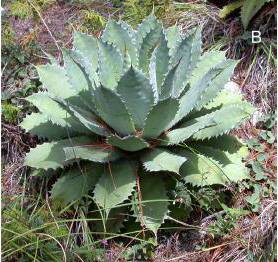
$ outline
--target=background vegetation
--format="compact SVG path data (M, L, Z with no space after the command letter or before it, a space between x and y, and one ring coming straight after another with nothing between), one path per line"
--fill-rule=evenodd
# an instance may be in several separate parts
M166 261L275 261L276 245L276 99L276 1L261 0L254 6L250 0L234 1L191 1L151 0L101 1L79 0L7 0L2 2L2 119L2 257L3 261L137 261L149 260ZM245 162L252 176L252 180L225 188L208 187L194 190L194 195L188 196L188 192L180 191L176 196L177 207L181 208L181 217L176 221L168 221L159 231L158 243L150 237L145 236L141 228L132 228L128 222L124 221L125 231L101 235L96 225L102 219L86 207L91 198L85 198L78 202L70 203L66 208L62 208L50 199L49 192L53 183L50 177L22 166L24 154L39 142L37 138L23 132L18 126L24 115L36 110L22 98L42 89L33 65L46 63L47 54L60 59L62 47L70 47L72 42L72 33L74 29L98 36L110 16L121 18L135 26L152 11L163 21L165 26L177 24L184 33L199 24L203 25L203 49L208 50L227 50L230 58L241 59L231 80L257 109L252 119L235 132L237 136L245 140L248 145L250 152ZM263 42L257 44L251 44L251 30L261 30ZM189 213L188 200L193 207Z

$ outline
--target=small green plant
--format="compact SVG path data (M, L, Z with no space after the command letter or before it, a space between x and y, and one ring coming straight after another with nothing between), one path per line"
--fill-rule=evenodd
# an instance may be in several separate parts
M234 208L230 208L223 204L221 204L222 207L226 214L222 215L218 215L216 221L208 227L208 231L212 234L219 237L223 237L228 234L230 233L230 231L236 227L240 218L241 217L250 213L248 210L238 209Z
M8 80L7 85L12 86L21 86L17 90L9 89L4 89L1 94L1 103L2 101L1 110L2 118L6 123L15 124L21 121L23 116L25 112L29 112L33 110L32 109L29 103L22 99L32 94L33 93L38 91L41 84L35 77L36 72L33 67L34 66L27 65L22 66L17 63L18 67L16 68L16 72L14 72L14 68L8 69L6 67L6 71L9 76ZM5 62L6 58L3 59Z
M167 14L165 13L169 12L169 10L173 8L173 1L169 0L157 1L159 0L148 0L144 1L140 0L128 0L123 2L124 17L126 21L128 21L131 25L136 26L140 23L141 23L144 18L149 15L154 11L155 15L159 18L161 18Z
M90 32L98 32L102 30L104 28L106 21L104 17L94 11L90 10L81 10L80 12L82 16L82 25L79 29L83 32L87 33Z
M4 120L9 123L16 123L18 114L20 111L21 110L17 107L7 102L4 102L2 105L2 115Z
M10 6L10 14L15 17L22 19L29 18L33 16L33 9L27 1L23 1L19 0L18 1L14 1Z
M163 222L168 217L169 207L173 201L168 194L181 182L198 187L205 187L211 185L223 185L249 178L248 171L242 162L242 158L246 153L246 149L238 139L226 133L242 123L254 112L254 108L239 95L222 90L238 62L225 58L225 52L212 51L201 55L201 28L196 28L183 38L176 27L165 29L157 19L151 15L144 20L135 31L126 22L109 20L102 36L98 38L76 32L74 36L73 50L63 50L64 65L60 66L57 62L37 67L41 82L46 91L33 94L26 99L38 108L39 112L26 116L21 125L23 129L50 141L31 149L25 159L25 165L44 170L64 168L63 174L52 187L52 198L67 204L78 200L87 195L93 195L94 203L98 206L104 221L103 227L106 232L105 223L114 209L122 203L137 219L145 229L153 231L155 235Z
M130 261L136 259L140 261L147 261L152 258L154 257L154 255L153 248L155 244L155 240L149 239L149 241L153 241L153 244L149 243L143 242L136 244L133 245L125 249L121 257L125 259L126 261Z
M245 199L248 204L253 212L258 212L261 206L262 199L267 197L270 198L274 198L277 194L277 189L275 173L276 171L276 166L272 163L276 153L275 144L276 146L276 137L274 132L276 123L276 112L264 115L258 120L258 124L261 129L258 135L258 137L247 140L246 143L253 154L251 154L251 158L246 160L250 168L253 175L253 179L248 184L243 183L243 187L249 189L251 192Z
M32 5L36 6L39 10L47 8L48 6L56 2L56 0L32 0L28 1L24 0L15 0L17 1L13 1L10 5L10 15L21 19L33 18L36 14L34 11L35 11Z
M15 37L15 33L11 25L7 22L6 22L2 24L2 31L1 35L2 37L1 43L2 41L2 47L5 46L6 48L10 47L14 45Z
M221 203L224 203L225 201L225 196L224 192L219 192L211 187L206 187L198 189L195 193L194 191L194 199L197 203L197 205L201 207L204 211L209 212L213 211L214 212L220 208L221 208Z
M272 1L274 0L238 0L227 5L221 10L219 15L222 19L223 18L227 17L229 14L238 9L241 8L241 20L243 25L246 30L249 24L252 19L261 8L267 3Z

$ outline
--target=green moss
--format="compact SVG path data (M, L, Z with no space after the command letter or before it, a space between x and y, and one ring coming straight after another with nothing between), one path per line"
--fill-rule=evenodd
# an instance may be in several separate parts
M84 10L86 9L80 11L80 12L82 16L82 24L80 28L79 29L84 32L97 32L103 30L104 27L106 23L105 18L96 12L91 10Z
M10 8L10 12L11 16L17 17L21 19L33 18L35 14L34 9L26 0L18 0L11 3ZM34 4L38 10L43 10L55 3L56 3L56 0L33 0L32 2L33 6Z
M15 33L13 29L9 23L4 23L2 27L2 46L9 47L14 45L15 35Z
M49 7L51 5L57 2L56 0L35 0L34 3L43 8Z
M160 18L160 19L164 17L170 10L173 6L173 1L171 0L148 0L144 1L140 0L128 0L123 4L124 6L124 17L128 22L134 26L135 26L142 22L143 19L154 11L156 17Z
M31 6L29 5L27 1L16 1L12 3L11 2L10 9L10 14L15 17L17 17L21 19L25 19L33 16L33 10Z
M10 123L16 123L17 117L20 110L19 108L7 102L4 102L2 105L2 115L5 121L9 122Z

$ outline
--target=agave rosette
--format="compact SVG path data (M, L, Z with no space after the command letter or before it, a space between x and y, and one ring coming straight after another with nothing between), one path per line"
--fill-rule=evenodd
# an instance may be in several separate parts
M78 199L87 194L92 194L95 201L105 212L108 218L111 209L131 198L143 202L133 205L132 211L142 225L156 233L166 217L171 202L167 191L169 186L165 185L165 176L171 176L177 181L197 186L222 185L248 178L248 173L242 161L246 150L238 139L228 134L233 129L245 121L253 111L253 107L238 94L230 93L223 88L238 62L225 58L225 53L219 51L201 52L201 29L197 28L183 37L176 26L167 29L153 16L149 16L135 30L122 21L109 20L102 36L98 38L77 32L74 33L73 49L63 51L63 66L56 62L36 67L45 91L30 95L27 99L37 107L39 112L26 116L21 125L26 131L49 140L33 149L26 155L25 164L31 167L43 170L65 168L63 174L52 187L52 196L67 203Z

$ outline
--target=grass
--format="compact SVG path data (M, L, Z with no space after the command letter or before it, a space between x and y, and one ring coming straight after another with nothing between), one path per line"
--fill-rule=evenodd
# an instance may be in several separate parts
M83 204L75 205L74 209L69 207L59 212L50 208L50 204L46 202L43 196L43 184L37 199L25 197L23 204L21 198L15 199L4 207L3 212L2 237L2 259L12 258L17 259L26 256L37 261L43 261L47 260L56 261L71 261L69 258L75 255L86 261L103 261L106 251L102 248L104 236L105 241L121 238L124 244L133 242L151 245L156 245L154 241L138 237L142 235L143 229L136 230L124 233L117 233L101 231L97 232L92 230L91 223L96 222L106 223L100 218L85 218L84 209ZM71 213L74 213L73 218L63 218L64 215L72 217ZM97 212L102 210L89 211L92 213ZM132 204L119 205L119 208L124 206ZM88 252L93 249L95 252ZM124 253L123 249L120 253ZM80 253L80 250L85 251ZM117 254L118 257L122 254Z
M184 32L197 25L203 25L203 40L205 49L223 49L228 50L229 57L241 59L233 79L240 84L245 96L257 106L262 114L270 114L262 121L257 119L256 123L250 123L237 132L240 137L256 139L249 145L251 153L246 162L251 170L253 180L224 189L209 187L205 189L192 191L191 196L193 209L185 214L187 197L187 192L181 190L177 196L177 206L183 210L183 216L176 218L170 215L166 225L160 230L157 241L138 225L134 229L124 221L125 230L121 229L118 233L112 232L99 213L102 209L95 207L88 209L90 196L62 208L51 200L47 191L51 188L51 177L48 181L43 177L30 177L30 171L22 167L23 157L28 148L35 145L38 140L25 134L16 125L24 113L32 111L27 105L21 103L22 98L40 89L40 85L30 67L30 63L45 63L43 50L57 56L55 48L50 48L50 44L42 45L45 41L41 35L47 35L47 43L57 42L59 46L68 46L71 40L69 33L65 38L55 35L55 29L49 25L57 3L41 3L46 1L35 1L40 15L44 20L46 27L33 9L17 9L12 6L13 11L5 14L2 34L3 38L2 63L2 84L4 88L2 95L2 160L3 178L2 183L5 193L2 194L2 261L18 261L22 259L29 261L102 261L137 259L141 260L154 258L158 261L203 261L204 257L218 261L236 261L241 258L250 261L275 261L275 251L277 247L275 237L276 202L275 171L276 140L266 132L276 132L276 122L271 114L276 109L275 89L276 73L276 41L273 37L273 8L270 4L258 14L253 29L258 29L262 24L264 43L255 46L251 45L249 36L243 30L239 20L233 16L224 21L218 18L219 9L202 1L185 3L165 1L152 5L153 1L140 2L131 0L112 8L107 5L85 3L62 5L61 11L65 10L71 14L65 27L72 32L72 26L90 34L98 34L107 20L108 14L123 18L135 25L153 10L163 21L166 26L177 23ZM34 19L38 31L31 38L27 33L23 39L14 28L12 22L16 16L18 24L23 20ZM244 207L250 214L237 215L229 214L220 206L224 203L234 211ZM123 210L128 204L119 205L124 216L131 216ZM20 47L15 49L15 43L22 43ZM24 1L14 1L13 5L20 3ZM105 224L106 232L101 232Z
M134 0L128 0L123 3L123 18L127 21L134 26L138 25L144 18L153 12L157 17L161 19L166 26L170 26L177 23L182 26L183 30L185 31L197 25L201 25L205 23L210 19L216 20L216 9L207 5L202 1L198 1L195 3L189 3L177 2L169 0L159 1L150 0L146 1Z

